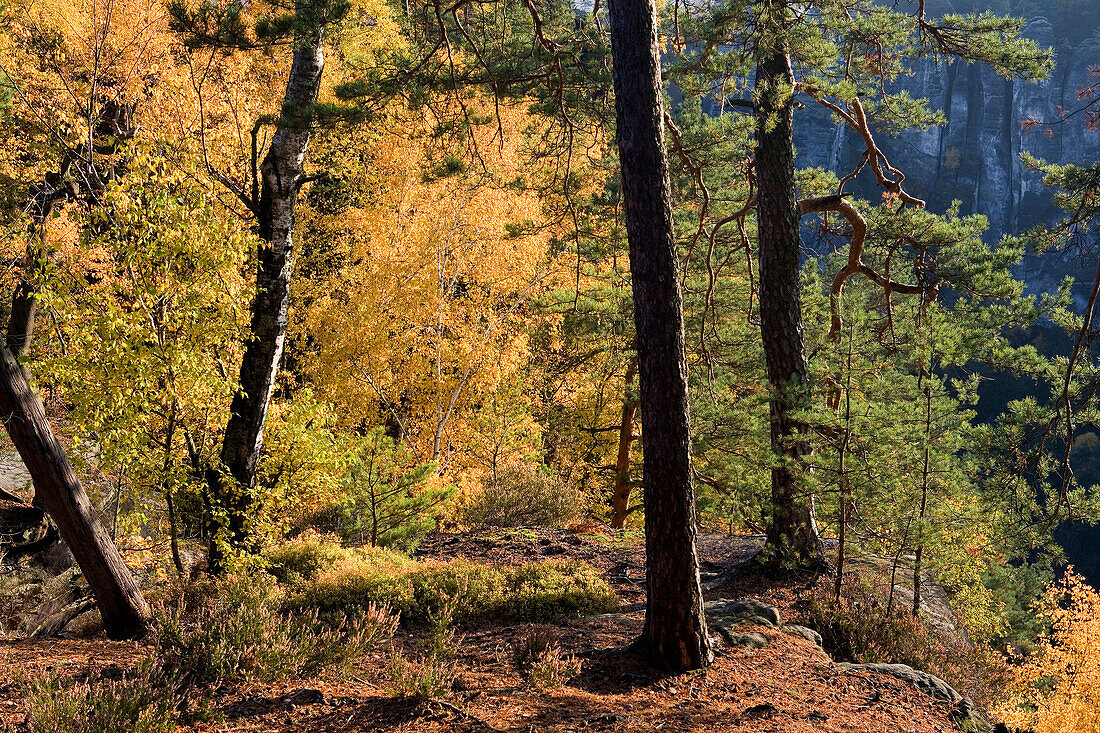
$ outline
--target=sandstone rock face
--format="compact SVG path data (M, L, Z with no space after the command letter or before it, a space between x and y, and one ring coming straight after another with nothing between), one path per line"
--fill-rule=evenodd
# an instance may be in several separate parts
M894 165L905 173L909 192L926 200L931 211L943 212L959 199L961 214L984 214L990 222L986 241L997 242L1004 234L1017 234L1037 224L1054 221L1060 215L1040 177L1021 163L1021 151L1052 162L1088 164L1100 159L1100 132L1085 130L1080 118L1053 127L1050 137L1041 129L1024 130L1024 119L1058 120L1059 108L1072 109L1079 104L1076 91L1093 81L1088 68L1100 63L1100 41L1090 39L1072 47L1057 43L1051 23L1041 17L1028 22L1023 33L1041 46L1055 49L1057 66L1046 80L1035 84L1003 79L983 65L926 61L916 65L909 76L899 78L895 86L943 111L949 122L944 126L904 133L895 138L879 131L875 137ZM796 113L795 140L798 166L844 171L854 168L862 151L862 142L853 131L836 125L825 108L809 103ZM1092 266L1056 254L1027 255L1019 273L1034 292L1053 292L1067 273L1091 281ZM880 193L866 184L852 189L853 193L878 201Z

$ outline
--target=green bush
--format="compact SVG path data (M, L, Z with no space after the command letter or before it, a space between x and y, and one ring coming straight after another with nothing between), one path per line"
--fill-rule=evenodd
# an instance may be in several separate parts
M220 581L206 581L178 588L170 602L159 616L155 642L160 664L166 671L183 684L206 684L229 679L271 680L310 675L329 667L346 667L370 648L391 636L396 628L396 617L377 604L364 603L334 626L326 626L318 622L316 611L288 615L281 610L281 594L269 576L255 573L232 576Z
M290 541L267 550L264 555L268 571L281 583L299 583L313 580L323 572L360 567L409 568L414 567L416 562L397 552L370 546L351 548L343 547L340 538L334 535L306 533Z
M470 526L483 525L506 527L536 526L551 527L563 527L578 519L584 507L584 499L582 494L559 479L534 468L523 465L506 467L465 500L460 513L460 521Z
M564 618L617 611L621 604L613 590L589 564L573 560L543 562L497 568L464 560L407 567L375 565L362 565L323 575L293 591L288 599L288 607L294 610L316 609L326 618L338 617L348 611L372 604L385 604L401 612L403 621L424 625L439 609L440 598L455 598L455 622L470 626L498 623L533 622L554 622Z
M67 683L53 674L29 682L26 687L28 710L25 726L29 733L168 733L176 728L176 709L179 699L163 674L147 664L130 676L115 680L93 679Z
M320 572L330 569L348 561L353 553L342 546L338 538L332 535L304 534L291 541L271 548L264 553L264 559L267 563L268 570L279 582L283 583L314 579Z

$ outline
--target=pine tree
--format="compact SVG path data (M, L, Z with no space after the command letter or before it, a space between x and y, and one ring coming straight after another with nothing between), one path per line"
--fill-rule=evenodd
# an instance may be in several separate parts
M616 127L633 284L643 445L643 477L646 509L647 609L641 644L657 665L676 671L705 667L713 658L706 626L695 546L696 520L692 476L683 318L667 156L664 139L663 90L654 1L614 0L609 6L616 101Z
M831 335L838 338L842 325L838 308L847 281L864 276L879 286L887 297L910 295L934 299L938 291L937 276L922 276L926 246L916 237L909 247L915 283L900 280L896 263L887 274L876 270L862 252L868 235L867 219L845 198L845 185L864 169L870 172L893 212L925 205L905 189L905 173L893 167L874 140L877 126L891 131L934 124L943 119L922 101L891 90L890 84L915 61L926 57L986 62L1002 75L1038 79L1050 66L1049 55L1018 36L1023 22L986 13L929 18L922 2L913 13L874 5L858 8L827 1L794 4L783 0L726 3L694 21L699 48L689 66L723 96L720 106L750 107L756 115L756 148L752 174L759 189L756 199L761 278L760 297L761 326L771 391L771 441L776 463L772 475L772 514L767 547L769 560L787 566L816 567L822 563L807 469L806 427L797 415L807 406L810 393L801 327L799 278L800 218L809 215L839 214L848 225L850 241L847 264L837 272L831 285ZM797 198L793 161L793 105L801 99L824 106L857 133L865 148L857 168L838 179L834 192L825 196ZM754 64L756 86L749 100L742 81Z

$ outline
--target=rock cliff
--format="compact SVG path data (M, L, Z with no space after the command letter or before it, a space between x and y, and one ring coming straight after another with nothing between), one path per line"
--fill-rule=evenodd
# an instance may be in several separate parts
M989 218L988 241L999 241L1002 235L1020 233L1033 225L1056 220L1059 214L1040 176L1024 167L1019 156L1025 151L1051 162L1088 164L1100 159L1100 132L1085 130L1079 118L1053 128L1050 136L1042 129L1024 130L1024 119L1057 120L1061 108L1071 109L1078 104L1076 91L1090 82L1090 67L1100 63L1100 40L1090 39L1074 45L1057 41L1052 24L1043 17L1029 21L1023 33L1056 53L1057 66L1045 81L1033 84L1003 79L986 67L975 64L922 62L896 84L916 98L927 99L948 118L946 125L893 138L880 132L877 139L895 166L907 174L907 189L928 201L929 208L940 213L959 199L962 214L982 213ZM797 112L795 142L800 166L851 170L862 151L860 139L849 129L837 126L826 109L809 105ZM1071 257L1028 255L1019 272L1032 290L1053 291L1066 274L1078 274L1079 263ZM862 195L877 195L866 189ZM1091 279L1091 267L1085 275Z

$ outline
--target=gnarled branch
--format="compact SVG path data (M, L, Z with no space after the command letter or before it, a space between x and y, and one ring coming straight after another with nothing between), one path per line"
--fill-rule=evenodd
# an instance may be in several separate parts
M882 287L888 295L894 292L909 294L935 295L936 290L934 286L928 287L897 282L877 272L862 261L862 254L867 231L867 224L865 219L851 203L838 194L828 196L803 199L799 202L800 213L804 215L813 213L834 212L839 213L845 217L852 229L852 234L847 263L835 276L830 289L830 301L831 319L829 335L834 341L838 340L842 322L839 305L842 290L847 280L855 274L861 274Z

